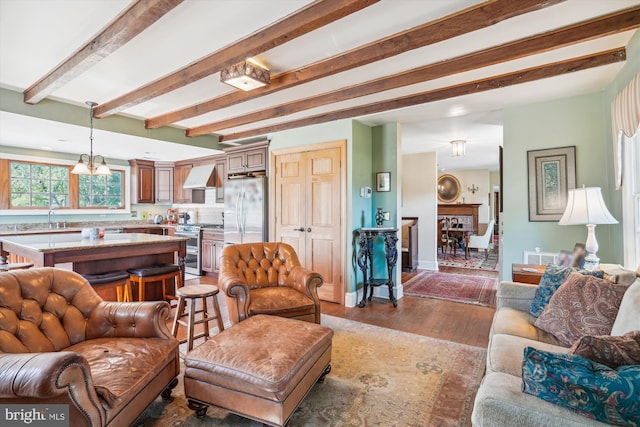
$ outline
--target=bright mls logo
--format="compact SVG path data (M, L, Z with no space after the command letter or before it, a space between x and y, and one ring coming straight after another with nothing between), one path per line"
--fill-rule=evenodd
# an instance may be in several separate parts
M63 404L41 405L22 405L15 404L11 405L0 405L0 425L5 426L35 426L58 427L69 427L69 412L68 405Z

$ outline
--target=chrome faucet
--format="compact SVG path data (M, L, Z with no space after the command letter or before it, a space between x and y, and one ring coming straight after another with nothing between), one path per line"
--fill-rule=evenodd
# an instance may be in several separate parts
M53 210L49 210L48 213L48 229L52 229L53 227L53 225L51 221L51 216L54 215L55 217L55 212Z

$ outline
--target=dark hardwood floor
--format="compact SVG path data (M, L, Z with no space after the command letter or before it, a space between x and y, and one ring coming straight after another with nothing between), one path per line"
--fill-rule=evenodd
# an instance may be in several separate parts
M356 307L349 308L330 302L321 302L321 312L330 315L383 327L449 341L476 346L486 347L488 343L488 335L495 309L486 307L427 298L405 296L399 300L397 309L386 299L375 298L363 308ZM487 277L498 277L498 272L449 267L440 267L440 272L448 273L481 275ZM210 277L199 277L201 278L187 280L186 285L199 283L206 284L217 284L216 278ZM225 300L220 293L218 297L225 321L227 317ZM403 283L417 273L402 273Z

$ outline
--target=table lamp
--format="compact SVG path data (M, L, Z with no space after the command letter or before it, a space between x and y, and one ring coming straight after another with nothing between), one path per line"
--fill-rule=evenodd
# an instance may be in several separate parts
M587 252L584 267L587 270L593 270L599 263L599 259L596 254L599 247L595 235L595 228L597 224L615 224L619 222L611 215L606 206L602 197L601 188L597 187L583 188L569 190L567 204L566 208L559 222L559 225L586 225L588 230L587 239L585 243L585 248Z

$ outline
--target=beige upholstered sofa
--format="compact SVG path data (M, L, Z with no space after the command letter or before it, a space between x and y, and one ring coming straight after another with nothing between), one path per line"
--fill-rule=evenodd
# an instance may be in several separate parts
M130 426L160 393L166 398L177 383L179 364L178 341L167 331L166 320L171 310L167 302L104 302L84 278L75 272L53 268L39 268L10 272L0 272L0 404L59 404L68 405L69 426Z
M540 350L562 353L567 353L569 349L558 341L554 336L534 327L535 318L528 312L538 285L509 282L503 282L498 286L497 299L497 308L490 333L485 376L476 396L471 422L475 426L495 427L530 426L546 427L555 426L572 427L603 426L608 425L582 416L568 409L545 401L521 391L522 383L522 362L525 347L530 346ZM640 330L640 280L633 271L624 270L614 265L604 265L605 278L621 283L632 283L625 295L612 330L611 335L620 335L633 330Z

